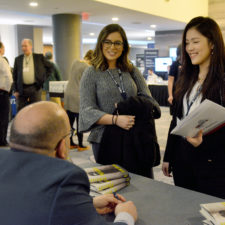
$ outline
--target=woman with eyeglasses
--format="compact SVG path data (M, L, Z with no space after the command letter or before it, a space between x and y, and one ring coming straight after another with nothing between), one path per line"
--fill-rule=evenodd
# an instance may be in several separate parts
M210 134L203 135L202 130L194 137L183 137L170 134L171 130L176 126L178 120L184 119L191 112L198 107L203 100L208 99L216 103L225 107L225 50L223 38L221 31L218 25L213 19L206 17L195 17L186 26L183 34L182 45L182 64L179 78L175 86L174 101L174 110L169 132L162 169L165 176L171 176L170 173L172 172L175 185L219 197L225 199L225 127L222 128Z
M117 103L118 103L131 96L137 96L137 93L142 93L143 95L150 96L150 92L146 84L143 76L138 69L131 64L128 58L129 50L129 44L125 32L121 26L117 24L110 24L103 28L99 35L93 57L91 62L92 66L85 71L81 81L80 92L80 117L79 121L80 131L84 132L91 131L88 141L92 143L92 147L95 159L98 163L99 154L99 150L104 130L107 125L114 125L128 131L135 125L135 115L113 115ZM150 169L146 172L150 178L152 177Z

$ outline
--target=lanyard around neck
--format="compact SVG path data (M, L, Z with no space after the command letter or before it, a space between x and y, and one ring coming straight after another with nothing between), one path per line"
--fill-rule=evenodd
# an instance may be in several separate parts
M120 69L118 69L118 71L120 82L120 86L118 83L115 79L113 75L109 69L107 71L116 85L120 93L124 100L126 100L127 96L126 92L125 92L123 80L122 73Z
M25 61L26 67L29 63L31 58L31 55L27 56L23 56L25 57Z
M189 112L191 107L201 92L202 88L202 84L198 89L195 95L189 104L189 96L187 99L187 112L185 116L187 116Z

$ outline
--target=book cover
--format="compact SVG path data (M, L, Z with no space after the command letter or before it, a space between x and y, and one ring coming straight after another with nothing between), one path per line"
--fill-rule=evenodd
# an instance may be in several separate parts
M210 222L216 225L225 225L225 202L215 202L217 203L200 204L201 208L200 213L206 218L210 225Z
M113 186L115 187L108 188L104 190L100 191L96 191L90 190L90 195L92 196L96 196L104 194L108 194L119 191L120 190L124 188L129 185L129 182L125 182L120 184Z
M90 190L97 191L101 191L109 188L114 187L119 184L124 183L129 183L130 179L130 177L125 177L127 178L122 178L116 179L109 181L103 181L95 183L91 183L90 188L92 189Z
M187 136L192 137L196 136L199 131L203 129L203 135L209 134L210 132L214 131L214 132L219 128L223 127L225 124L225 108L222 106L211 101L207 99L205 99L201 104L186 117L182 120L177 122L177 126L171 131L171 134L173 134L182 136L187 137Z
M128 177L128 171L127 171L118 165L114 164L110 165L100 166L97 167L87 168L84 169L88 176L89 182L92 183L103 181L107 181L120 178L124 178Z

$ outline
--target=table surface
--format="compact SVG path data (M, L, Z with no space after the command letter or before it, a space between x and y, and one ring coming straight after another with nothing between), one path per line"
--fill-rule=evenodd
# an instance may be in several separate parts
M166 85L148 85L148 87L151 93L153 98L158 102L160 106L169 106L169 104L167 100L168 98L168 86Z
M117 192L121 194L128 200L132 200L135 204L137 208L139 218L135 225L202 225L202 220L204 219L199 212L200 208L200 204L213 202L224 201L223 199L218 198L200 193L182 188L167 184L147 178L137 175L131 173L131 185ZM82 166L83 168L87 167L91 167L97 164L87 164ZM114 216L106 216L106 219L112 221Z

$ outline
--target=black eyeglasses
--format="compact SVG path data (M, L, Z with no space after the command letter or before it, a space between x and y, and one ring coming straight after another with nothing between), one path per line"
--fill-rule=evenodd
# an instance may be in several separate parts
M61 137L57 144L55 148L55 150L57 146L60 141L66 138L66 137L71 135L73 131L71 128L70 132Z
M113 44L115 48L118 49L122 48L123 44L123 42L119 41L117 41L113 42L109 40L105 40L104 39L103 44L105 48L109 48L112 47Z

